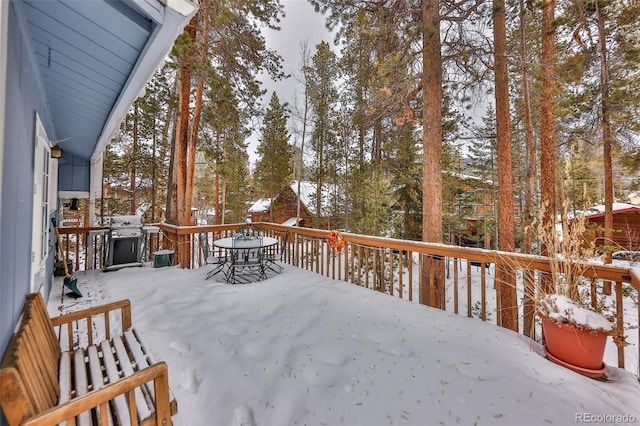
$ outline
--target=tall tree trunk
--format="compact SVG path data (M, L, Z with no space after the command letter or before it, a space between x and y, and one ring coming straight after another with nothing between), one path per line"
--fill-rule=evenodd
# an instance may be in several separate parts
M303 59L305 65L304 76L304 106L302 122L301 144L300 153L298 173L296 209L296 222L295 226L299 226L299 222L301 215L301 186L304 158L304 151L306 136L309 105L308 82L306 66L308 58L305 44L302 51Z
M507 47L505 5L504 0L493 0L495 83L497 142L498 179L498 242L500 250L512 252L515 250L515 238L513 185L511 147L511 129L509 109L509 96L507 60ZM499 284L498 298L500 325L506 328L516 331L518 330L518 320L517 301L515 277L513 268L499 268L497 280Z
M535 182L537 170L536 151L533 130L533 125L530 96L527 53L525 15L526 11L524 4L524 0L520 0L520 27L521 69L525 131L527 159L526 168L524 219L525 232L523 246L523 253L531 254L533 241L535 217L534 208Z
M187 210L186 199L188 145L189 141L189 132L190 94L192 70L192 48L190 47L188 52L181 56L179 62L180 64L178 72L178 112L176 128L176 136L174 152L174 156L173 177L175 181L175 198L176 204L175 217L167 215L167 220L171 223L178 225L186 226L190 225L190 211ZM190 39L192 44L195 42L197 18L198 14L191 19L185 30Z
M534 205L536 171L537 167L535 143L534 139L529 84L527 53L525 9L524 0L519 0L520 14L520 23L521 71L524 111L524 115L526 146L526 175L524 213L524 239L522 248L523 253L530 254L532 250L535 220ZM524 286L523 317L523 335L531 336L534 317L534 304L533 300L534 286L534 279L532 271L526 269L523 274Z
M150 219L153 224L156 220L157 191L158 187L156 180L157 180L157 160L156 156L157 150L156 113L158 111L154 111L153 116L152 144L151 171L151 215ZM157 100L157 96L155 99Z
M613 235L613 207L614 199L613 176L612 158L611 154L613 138L610 119L608 67L606 44L606 33L604 12L600 4L596 1L598 28L598 32L601 72L601 122L603 142L604 191L604 204L605 208L604 225L604 244L607 246L614 246ZM612 255L611 251L605 250L605 264L612 263ZM605 294L611 294L611 281L606 281L604 288Z
M198 67L196 92L195 93L195 102L194 111L191 123L188 145L188 162L185 201L186 205L185 208L190 212L192 207L197 144L199 129L201 118L205 78L207 74L207 68L206 64L207 60L209 29L209 14L206 8L207 4L207 0L201 0L200 4L203 23L200 32L200 42L198 48L200 52Z
M174 125L171 131L170 146L169 169L167 187L166 212L165 219L167 223L177 224L177 207L178 203L177 196L177 184L175 171L176 169L176 152L177 148L176 125ZM179 86L179 81L176 81L176 86ZM174 117L177 125L177 116ZM175 114L178 114L177 110Z
M225 214L226 210L226 199L227 181L225 177L223 175L222 180L222 189L221 200L222 198L221 205L221 214L220 212L221 220L221 224L225 224L226 222ZM244 221L244 217L243 220L241 221Z
M375 118L373 125L373 161L377 168L382 162L382 151L381 147L382 143L382 118Z
M136 162L138 154L138 121L139 109L138 102L137 99L134 103L133 126L133 133L132 154L130 160L130 190L131 194L130 207L130 214L135 216L136 210Z
M167 148L169 148L169 163L168 174L166 183L165 206L165 210L166 216L161 214L160 217L166 219L169 215L169 209L172 205L175 210L176 204L175 199L175 182L173 178L173 173L175 138L175 127L170 125L175 122L175 115L176 111L173 102L168 102L164 124L161 133L161 143L159 157L161 164L164 164L167 154ZM172 86L171 93L171 98L175 97L178 85L177 82ZM171 137L169 137L169 131L171 130ZM173 198L174 198L173 202L169 201Z
M318 173L316 185L316 222L315 226L319 227L320 223L320 219L322 216L322 189L324 177L324 154L323 150L324 146L324 132L319 138L318 145Z
M422 236L424 241L442 243L442 96L442 68L439 5L439 0L422 0L423 42L423 74L422 78L423 96L423 151L424 155L423 164L423 223ZM443 309L444 305L444 263L442 259L437 260L424 256L422 262L419 297L420 303Z
M543 210L542 226L546 232L555 232L555 214L556 210L555 195L555 173L556 157L554 101L555 79L554 75L555 65L555 31L553 22L555 9L555 0L544 0L543 6L542 25L542 90L540 103L541 117L540 146L541 192L542 212ZM542 244L541 250L543 255L549 255L549 248ZM546 276L542 283L545 288L549 288L550 284Z
M607 54L606 49L606 38L605 17L602 9L596 1L598 28L598 32L601 72L601 121L603 144L604 186L604 200L605 210L604 233L605 245L613 245L613 212L612 208L614 200L613 181L612 158L611 154L613 138L610 119L608 68ZM611 255L609 252L605 263L611 263Z
M197 146L199 126L202 108L202 100L204 89L204 80L203 76L199 75L195 96L195 104L193 117L191 123L188 142L188 155L186 177L185 198L184 196L185 210L190 211L193 204L193 197L194 181Z
M218 155L215 160L214 167L214 211L214 224L219 224L223 223L221 219L223 212L221 211L220 198L220 177L219 168L220 156ZM221 148L220 144L220 134L219 130L216 134L215 139L216 152L219 153Z

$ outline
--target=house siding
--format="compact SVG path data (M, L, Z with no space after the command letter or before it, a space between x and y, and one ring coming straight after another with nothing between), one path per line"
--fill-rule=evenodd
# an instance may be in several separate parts
M58 191L74 191L89 192L90 188L90 161L65 153L64 156L64 162L59 166L58 185Z
M268 222L281 223L292 217L295 218L297 215L297 194L289 187L287 187L276 196L272 204L264 211L260 211L250 212L252 222ZM304 203L301 203L301 209L300 216L304 224L305 223L312 220L312 216L307 207ZM271 209L273 209L273 216L272 218Z
M34 166L34 146L35 116L37 111L49 132L51 125L46 120L45 101L41 98L36 75L37 70L33 68L26 36L22 31L26 24L20 22L21 15L15 8L21 6L12 1L9 6L7 48L7 57L0 60L6 61L6 100L3 153L2 158L2 177L0 223L0 311L0 353L4 353L18 320L26 295L30 290ZM51 276L53 269L53 255L55 244L55 236L49 235L49 254L46 264L45 275ZM47 297L50 289L45 287L43 294Z
M91 156L99 159L106 144L133 102L172 46L173 42L197 10L197 2L174 1L169 5L160 0L133 0L129 2L94 2L90 5L79 2L0 0L0 71L2 104L0 108L0 201L0 353L4 353L17 322L24 302L24 296L35 288L48 297L51 286L56 237L52 228L34 248L44 245L44 250L38 253L37 260L43 259L32 285L32 233L41 231L32 229L34 210L34 169L40 167L42 151L34 164L36 117L40 119L50 141L60 139L60 145L65 151L62 170L56 170L58 162L52 161L52 183L59 182L58 189L68 192L89 192L92 173L97 168L90 165ZM118 22L101 15L106 29L111 28L121 47L121 58L128 57L121 83L113 87L111 100L100 108L104 122L92 122L99 130L93 136L66 126L75 120L77 111L68 107L81 105L81 90L74 90L80 81L70 76L89 66L97 65L95 76L107 75L112 67L110 63L96 62L93 54L75 56L72 60L79 63L61 80L52 77L52 67L60 65L64 56L58 55L62 50L75 47L84 51L87 46L102 46L100 31L77 31L72 28L79 21L67 13L71 7L90 22L101 9L110 12L118 8L122 13ZM55 215L59 201L51 198L49 214ZM41 34L50 34L62 43L47 46L49 37ZM56 14L40 13L37 9L47 9ZM60 27L61 19L69 21L69 25ZM115 53L102 50L109 58ZM39 179L46 179L42 169ZM7 421L0 415L0 425ZM60 86L67 81L66 91ZM69 118L65 117L64 111L70 112Z
M613 241L606 244L613 246L617 250L640 250L640 209L635 210L620 212L613 212L613 230L612 237ZM591 238L595 239L596 246L605 245L604 234L604 215L599 215L595 217L587 217L587 227L592 226L596 228L590 230Z

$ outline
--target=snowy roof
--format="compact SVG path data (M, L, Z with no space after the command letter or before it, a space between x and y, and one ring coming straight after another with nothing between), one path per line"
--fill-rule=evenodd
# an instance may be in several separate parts
M635 210L640 211L640 206L632 204L626 203L613 203L612 208L613 212L633 211ZM601 215L605 213L605 205L596 205L586 209L587 213L586 212L586 217L592 217Z
M298 223L300 219L296 218L297 217L292 217L282 222L282 225L289 226L297 226Z
M306 181L300 181L300 199L313 215L317 214L316 203L317 183ZM322 187L322 192L323 192L321 200L322 208L321 210L324 215L328 215L328 211L331 193L335 191L336 185L325 183ZM290 186L294 193L298 194L298 181L294 181Z
M271 202L270 198L262 198L257 201L249 208L248 212L251 213L259 213L268 211L268 210L270 206Z
M494 185L493 181L489 179L485 179L481 177L466 174L462 173L447 171L443 171L443 172L450 175L462 180L470 180L479 181L489 185Z

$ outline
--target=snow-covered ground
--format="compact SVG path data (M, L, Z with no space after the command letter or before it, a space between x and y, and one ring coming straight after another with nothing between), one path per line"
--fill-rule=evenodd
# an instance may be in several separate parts
M610 366L606 382L586 378L546 360L541 346L525 337L481 321L440 311L289 266L280 274L255 284L232 285L205 279L207 269L185 270L176 267L154 268L147 266L104 273L99 271L75 274L84 297L76 300L62 295L62 278L57 279L48 304L52 316L123 298L131 298L134 325L157 360L168 362L171 388L180 408L174 420L177 425L352 425L513 424L640 423L640 384L634 374Z

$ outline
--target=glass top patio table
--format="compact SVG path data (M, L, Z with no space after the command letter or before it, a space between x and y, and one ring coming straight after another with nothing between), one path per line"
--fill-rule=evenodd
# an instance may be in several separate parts
M279 239L271 237L266 237L243 239L245 238L233 240L235 239L232 237L223 238L219 239L213 241L214 246L221 248L228 249L245 249L266 248L278 244Z
M226 263L227 267L225 273L226 282L234 284L239 283L247 283L267 279L266 270L268 259L265 250L278 244L279 239L271 237L253 237L241 236L239 237L230 237L214 240L214 246L230 251L231 255Z

